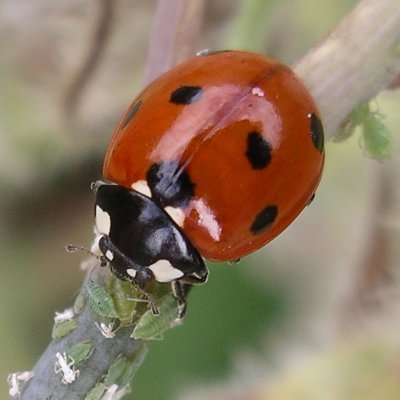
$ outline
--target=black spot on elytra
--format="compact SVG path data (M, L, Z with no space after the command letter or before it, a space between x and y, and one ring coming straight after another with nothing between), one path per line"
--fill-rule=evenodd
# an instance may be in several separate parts
M170 96L170 102L176 104L181 104L185 105L190 104L197 101L201 98L202 92L202 88L198 86L182 86L172 92Z
M271 146L259 132L253 131L248 134L247 139L247 146L246 155L251 165L255 169L262 169L268 166L271 159Z
M132 119L136 114L140 108L144 100L140 99L132 106L127 115L122 125L121 129L125 128L126 126Z
M322 152L324 149L324 133L322 124L320 118L319 118L314 114L316 113L312 113L310 117L310 131L312 140L314 145L317 149L318 151Z
M258 213L255 219L250 228L251 232L254 234L258 234L262 232L271 225L273 224L278 214L278 209L276 205L270 205L266 207L262 210L262 211Z
M178 162L174 161L163 161L165 162L154 163L149 169L147 175L147 181L152 194L152 198L159 206L163 208L167 206L178 207L185 207L194 195L194 185L191 181L187 171L183 170Z

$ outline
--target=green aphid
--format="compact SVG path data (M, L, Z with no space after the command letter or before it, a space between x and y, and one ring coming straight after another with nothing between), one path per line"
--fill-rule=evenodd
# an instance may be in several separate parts
M122 376L119 378L120 383L120 387L124 387L129 384L132 380L136 372L144 360L147 353L147 347L143 341L135 351L130 358L130 360L127 360L127 364Z
M128 325L132 324L136 312L136 308L138 301L142 301L138 297L135 289L131 282L121 280L116 278L111 278L109 285L109 291L111 294L115 308L121 323L121 325Z
M83 399L86 400L101 400L107 388L107 387L103 382L99 382L85 395L87 396Z
M362 135L360 140L360 144L366 155L367 156L376 160L381 160L388 159L391 153L393 143L391 135L387 128L382 122L382 116L377 113L372 113L364 120Z
M377 112L372 111L369 103L362 103L354 109L348 118L345 124L335 137L333 141L339 142L351 137L359 127L361 133L360 146L368 157L378 160L382 160L386 159L390 156L392 148L392 139L390 133L382 121L383 120L383 116Z
M116 383L119 387L123 387L120 385L120 381L128 365L128 361L125 356L120 355L114 359L109 368L106 376L104 380L105 385L108 387Z
M163 338L163 333L169 329L180 324L181 320L177 318L177 307L175 298L169 294L161 298L158 303L159 315L155 315L151 310L146 311L139 320L131 335L131 337L135 339L152 340L159 340Z
M82 311L84 308L86 302L84 294L81 291L76 298L73 307L73 311L75 315L79 315Z
M117 318L119 317L114 304L113 298L105 288L92 281L88 281L86 285L89 301L92 308L99 316L109 318Z
M334 142L341 142L349 138L354 134L357 127L361 127L363 122L370 112L369 103L362 103L357 106L354 109L347 118L346 122L344 124L341 128L335 135L333 139Z
M55 340L59 340L68 334L76 328L78 324L77 323L74 319L67 319L69 320L64 320L55 322L53 326L52 335L52 339Z
M93 346L91 341L88 340L77 343L66 351L66 354L74 360L74 364L76 365L85 361L89 358L93 351Z

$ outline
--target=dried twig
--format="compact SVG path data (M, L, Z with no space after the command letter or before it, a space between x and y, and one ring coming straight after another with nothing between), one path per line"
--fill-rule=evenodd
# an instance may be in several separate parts
M67 118L71 118L78 108L79 102L99 63L106 47L107 42L112 24L115 3L114 0L101 0L97 1L99 13L89 50L84 58L80 67L73 78L71 83L67 89L64 98L64 113Z

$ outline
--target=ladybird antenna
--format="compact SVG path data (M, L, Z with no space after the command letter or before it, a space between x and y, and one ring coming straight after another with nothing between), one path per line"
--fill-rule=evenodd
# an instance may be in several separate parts
M65 247L66 251L70 253L79 252L83 252L87 254L95 257L98 258L98 256L96 255L88 249L82 246L71 244L67 244Z
M70 253L79 252L83 252L97 259L101 262L101 266L105 266L106 264L105 257L101 255L98 255L94 253L90 250L85 247L77 245L71 244L67 244L65 247L66 251Z

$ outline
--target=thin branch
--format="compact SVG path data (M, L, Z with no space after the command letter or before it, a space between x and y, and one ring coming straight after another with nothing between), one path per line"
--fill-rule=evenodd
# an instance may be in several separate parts
M76 112L81 98L95 71L98 66L105 49L109 37L113 19L115 2L112 0L97 0L98 11L99 15L96 21L95 30L93 34L89 50L86 55L76 74L73 78L71 83L67 89L63 100L64 104L64 113L68 120Z
M147 58L147 65L144 76L144 83L146 84L167 70L172 66L175 52L175 42L177 26L183 12L185 5L185 0L158 0L158 3L154 20L154 26L151 34Z
M95 315L87 301L84 310L76 317L77 328L60 340L53 340L38 361L34 369L34 376L27 384L21 395L20 400L43 400L47 399L68 400L82 400L89 391L104 380L113 361L119 357L136 362L136 358L143 358L144 346L143 341L131 339L129 336L133 331L127 327L120 330L115 338L109 339L104 336L94 323ZM94 352L80 365L71 365L75 372L79 370L79 374L74 381L68 384L62 382L63 372L56 374L55 369L57 360L56 353L62 354L73 346L83 342L90 343Z
M153 30L150 39L146 70L144 76L144 82L148 83L167 70L177 62L186 58L193 53L194 41L197 36L201 26L204 6L204 0L159 0L156 11Z
M399 159L395 159L382 165L375 169L376 173L374 177L375 182L372 200L368 214L370 216L369 225L364 242L364 246L357 261L356 275L348 297L346 297L340 306L339 329L347 333L355 327L359 328L359 322L364 323L365 316L374 316L378 315L385 318L393 302L399 296L396 289L398 285L397 260L399 259L400 251L398 246L400 205L400 186Z
M191 0L185 2L185 7L182 13L181 18L176 34L176 45L174 63L177 63L182 61L193 55L195 49L197 50L195 45L196 39L199 35L203 22L205 4L205 0Z

